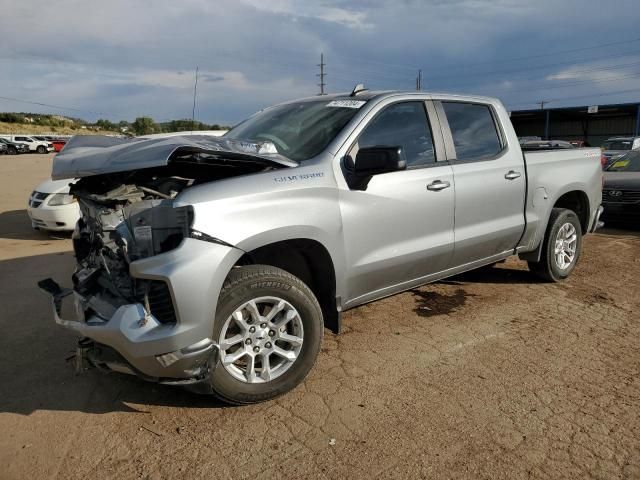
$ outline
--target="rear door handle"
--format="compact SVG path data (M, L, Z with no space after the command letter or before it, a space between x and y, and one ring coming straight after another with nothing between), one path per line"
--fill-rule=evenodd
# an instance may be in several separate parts
M522 173L511 170L509 172L505 174L505 179L509 180L513 180L518 178L522 175L520 174Z
M439 191L450 187L450 183L447 181L436 180L431 183L427 185L427 189L431 191Z

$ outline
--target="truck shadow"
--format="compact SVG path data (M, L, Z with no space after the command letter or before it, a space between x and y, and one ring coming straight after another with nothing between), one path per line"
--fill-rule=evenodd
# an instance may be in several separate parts
M144 382L136 377L119 374L105 374L94 369L76 375L71 364L65 360L73 355L77 339L74 334L53 323L49 300L36 286L38 280L51 277L63 286L68 286L75 262L72 251L0 260L0 303L2 310L0 317L0 380L3 390L0 400L0 411L26 415L38 410L80 411L90 413L129 412L146 412L154 406L196 408L219 408L225 406L212 397L193 394L183 389ZM422 317L446 314L461 308L472 294L465 292L464 285L470 283L527 283L536 282L535 278L526 271L495 267L460 275L444 282L460 286L451 294L438 293L425 288L411 290L417 301L414 312Z
M90 370L77 375L72 366L66 359L73 355L77 338L74 334L56 325L52 318L49 300L35 285L38 280L51 276L62 285L68 286L75 263L72 252L62 252L0 261L0 304L2 308L0 315L0 328L3 332L0 338L0 383L3 392L0 396L0 412L28 415L37 410L70 411L80 411L89 413L128 412L143 412L155 405L194 408L217 408L224 406L212 397L193 394L181 388L148 383L133 376L103 373L95 370Z
M540 283L540 280L533 274L526 269L520 270L504 267L499 264L492 267L485 267L460 274L443 281L444 282L459 284L469 283L498 284L529 284Z

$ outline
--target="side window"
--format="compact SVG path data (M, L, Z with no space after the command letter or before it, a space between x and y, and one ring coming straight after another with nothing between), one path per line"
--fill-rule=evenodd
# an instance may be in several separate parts
M458 160L481 160L495 156L502 150L502 146L491 111L488 105L454 102L442 102L450 128Z
M376 146L400 146L404 152L408 168L414 167L420 167L435 163L435 154L433 140L426 113L424 103L419 101L413 101L389 105L370 122L359 137L357 143L357 148Z

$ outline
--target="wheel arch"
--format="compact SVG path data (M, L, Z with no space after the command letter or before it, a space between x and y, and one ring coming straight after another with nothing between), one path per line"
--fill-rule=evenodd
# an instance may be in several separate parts
M559 192L558 196L548 209L545 215L545 222L540 224L539 230L541 233L537 239L537 247L533 250L518 255L521 259L535 262L540 260L546 233L549 227L549 223L552 212L554 208L564 208L569 209L575 212L579 219L583 236L589 231L589 223L591 214L589 196L581 186L569 185L564 191Z
M590 205L589 198L586 192L582 190L571 190L561 195L555 202L552 208L562 208L569 209L576 213L579 219L583 235L587 233L589 229L590 211ZM547 228L550 215L550 211L545 226Z
M339 334L340 322L339 300L337 294L337 278L334 260L328 248L321 242L316 239L305 237L296 237L255 245L249 249L242 248L246 251L234 266L241 266L255 264L269 265L280 268L294 275L304 282L312 291L318 300L321 307L325 326L334 332Z

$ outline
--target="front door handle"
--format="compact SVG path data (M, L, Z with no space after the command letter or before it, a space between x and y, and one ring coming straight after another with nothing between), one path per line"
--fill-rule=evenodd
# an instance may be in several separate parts
M511 170L509 172L505 174L505 179L509 180L513 180L518 178L522 175L520 174L522 173Z
M427 189L431 191L439 191L450 187L450 183L447 181L436 180L431 183L427 185Z

